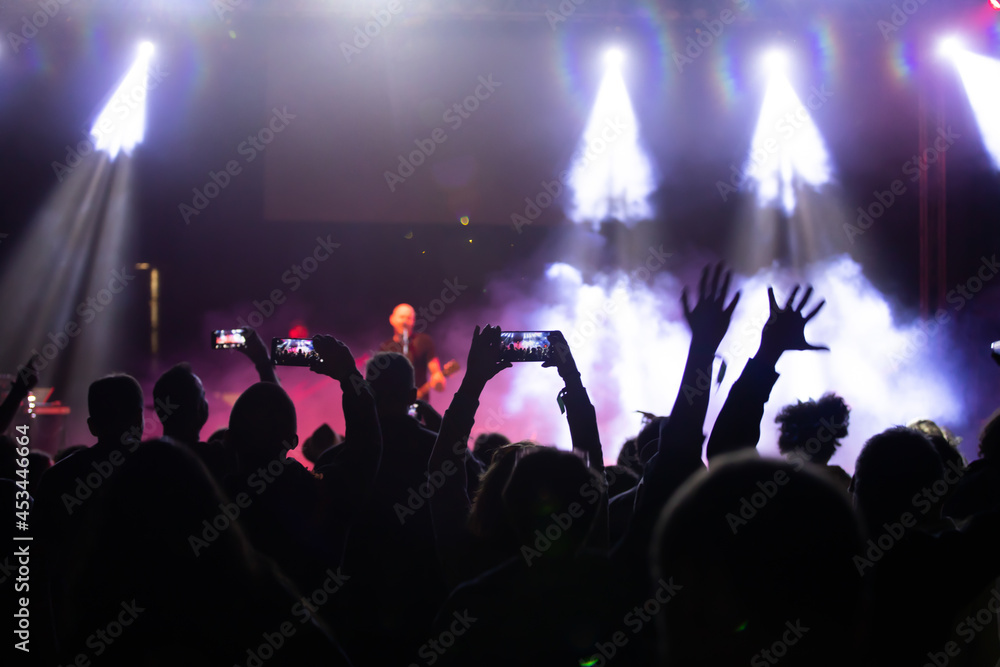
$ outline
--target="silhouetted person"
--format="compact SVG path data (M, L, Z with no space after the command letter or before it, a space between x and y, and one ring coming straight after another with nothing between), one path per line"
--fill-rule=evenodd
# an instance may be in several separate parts
M923 433L928 436L945 465L951 467L960 468L964 472L969 464L959 450L961 439L946 428L929 419L920 419L912 422L906 426Z
M663 421L670 418L653 416L641 429L637 436L632 440L632 444L624 455L624 460L630 468L635 467L641 472L646 464L655 452L659 431ZM609 526L610 540L612 544L617 544L625 534L632 519L636 496L639 491L639 486L638 482L632 487L610 497L609 508Z
M966 521L979 512L1000 511L1000 410L996 410L991 416L980 432L978 453L980 458L969 465L963 479L946 502L944 511L946 515L958 521Z
M273 559L284 572L304 590L310 590L318 585L327 569L338 565L343 535L337 543L327 533L325 523L327 507L319 480L298 462L286 455L298 444L296 410L288 395L279 385L269 382L258 382L243 392L234 405L230 417L227 445L237 456L237 469L224 480L227 493L241 507L240 518L250 541L259 551Z
M204 387L199 377L193 373L189 364L179 363L162 374L153 387L153 394L156 414L162 424L165 438L187 446L201 459L215 479L221 482L229 471L225 450L217 444L200 441L200 432L209 418L209 406L205 396Z
M511 444L510 440L504 434L493 432L491 433L482 433L476 437L473 446L473 453L484 466L488 467L493 459L494 452L504 446Z
M536 448L518 460L502 493L503 506L519 547L517 555L497 567L458 587L443 606L428 640L450 631L457 635L453 646L441 652L439 665L586 665L595 654L597 642L610 635L617 621L609 587L610 567L607 556L583 551L599 507L585 490L593 491L599 483L577 455L548 448Z
M94 540L93 528L104 505L108 480L119 474L122 466L139 448L143 431L143 392L137 381L129 375L111 375L91 383L88 393L88 428L98 443L53 465L42 477L37 489L33 518L41 558L37 560L48 591L52 631L54 635L53 650L61 651L81 641L93 630L89 598L95 596L100 583L94 581L85 564L94 551L100 547Z
M325 451L340 444L343 440L341 436L335 432L328 424L324 423L319 426L302 444L302 454L309 461L315 465Z
M798 665L812 667L866 664L862 629L867 618L865 586L851 559L864 547L862 529L844 493L814 471L780 461L758 459L752 452L717 457L710 471L697 475L672 499L663 513L655 542L654 579L674 585L676 593L665 603L657 621L660 629L662 665L672 667L711 665Z
M774 420L779 426L778 450L789 459L810 463L819 467L839 486L848 491L852 479L841 467L828 465L830 460L840 446L840 442L848 433L850 409L842 398L832 393L826 393L818 400L801 401L784 407Z
M857 571L874 582L875 597L874 616L881 620L877 632L873 632L873 657L887 664L922 665L930 652L941 651L956 628L956 616L1000 574L1000 563L996 557L1000 525L996 513L973 518L962 531L954 530L952 523L941 516L942 502L950 489L962 481L962 470L953 463L945 466L928 437L921 432L897 426L874 436L865 444L856 463L853 492L856 507L867 523L870 541L856 559Z
M241 527L243 516L232 518L233 499L222 496L199 461L186 447L165 441L144 442L110 479L93 517L89 549L77 554L77 565L85 574L86 596L76 604L86 608L85 634L75 643L64 645L62 655L64 665L83 653L95 664L144 665L342 665L348 664L329 635L300 600L302 595L312 596L313 589L297 590L251 548ZM118 622L120 630L107 632L103 641L94 632L110 625Z
M434 612L447 594L437 566L427 496L434 493L434 485L427 480L427 463L437 434L422 427L408 412L416 397L413 366L405 356L392 352L381 352L368 359L365 376L373 391L382 439L382 457L372 490L351 533L344 563L345 571L352 576L349 622L353 624L348 650L361 662L376 664L405 664L417 642L423 640ZM320 460L316 468L326 476L329 464L343 457L343 447L352 445L349 433L343 445L330 449Z

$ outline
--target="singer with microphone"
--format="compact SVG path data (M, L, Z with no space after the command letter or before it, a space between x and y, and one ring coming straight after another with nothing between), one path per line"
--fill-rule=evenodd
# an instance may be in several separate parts
M431 337L425 333L412 334L415 321L415 312L412 306L403 302L395 307L389 319L394 331L393 337L380 345L379 351L401 353L410 360L414 368L414 385L419 388L429 383L437 391L444 390L446 380Z

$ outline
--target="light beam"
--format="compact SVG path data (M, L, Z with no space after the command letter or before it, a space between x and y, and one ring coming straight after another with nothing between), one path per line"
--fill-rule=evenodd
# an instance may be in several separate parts
M612 49L605 53L606 70L584 132L569 170L569 183L573 196L570 218L580 224L591 224L596 230L603 220L613 219L628 225L652 218L652 209L647 199L654 189L654 174L651 162L640 144L638 126L621 70L625 56L619 49Z
M831 160L824 141L811 116L810 109L814 111L824 103L821 96L811 96L809 109L798 97L787 76L788 55L780 51L770 51L765 58L765 65L770 73L769 80L744 172L746 179L755 185L761 209L779 202L786 214L791 215L796 207L795 187L807 185L817 188L829 182L832 177Z
M113 160L121 150L130 154L134 147L143 141L145 127L146 105L146 97L149 86L148 71L154 48L150 42L142 42L138 48L138 54L132 66L123 78L118 87L93 124L91 134L96 149L106 152Z
M1000 61L969 52L959 46L954 49L950 57L956 66L971 104L984 145L990 156L994 168L1000 171L1000 88L997 83L1000 79Z

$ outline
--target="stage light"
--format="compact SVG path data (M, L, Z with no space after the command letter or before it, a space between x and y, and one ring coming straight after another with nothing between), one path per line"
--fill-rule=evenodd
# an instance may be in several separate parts
M805 185L818 187L830 181L832 174L829 154L824 141L809 112L819 108L828 100L824 93L814 90L808 98L809 108L801 101L785 74L789 56L781 51L771 51L765 59L770 75L747 162L742 174L746 181L755 183L761 208L779 202L787 215L791 215L796 206L795 188Z
M1000 10L1000 0L989 0L990 2L991 7L996 10Z
M570 219L580 224L591 224L596 231L602 221L613 219L628 225L652 217L652 211L647 199L654 189L653 165L640 144L637 121L620 68L624 56L620 49L608 49L604 56L606 67L589 119L569 169L568 182L572 197L572 206L569 212Z
M619 49L615 48L611 48L606 51L604 59L605 61L605 65L609 68L619 68L624 62L624 53Z
M154 48L151 42L143 42L139 45L137 58L93 124L91 134L96 149L105 152L113 159L121 150L130 153L144 138L146 107L146 96L149 86L148 71Z
M963 49L963 45L961 39L955 36L950 36L941 40L939 44L938 51L941 56L952 59L956 57Z
M991 158L994 168L1000 171L1000 90L997 86L997 82L1000 78L1000 61L972 53L959 47L951 58L957 68L975 115L985 147Z
M772 75L783 74L787 72L789 64L789 58L787 52L781 49L776 48L767 52L764 56L763 63L768 73Z

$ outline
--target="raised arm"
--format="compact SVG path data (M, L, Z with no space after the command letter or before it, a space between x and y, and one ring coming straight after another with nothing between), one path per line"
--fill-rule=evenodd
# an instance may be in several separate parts
M675 490L692 474L703 467L701 457L704 440L703 427L709 401L713 361L717 349L727 331L740 294L736 293L729 304L725 304L731 279L731 272L726 271L723 277L723 264L716 265L709 282L710 266L704 269L700 280L698 301L693 310L689 305L687 288L682 293L683 312L693 334L680 388L669 418L662 423L656 457L647 464L643 479L643 490L636 507L635 524L646 525L639 530L650 530L660 510Z
M793 350L829 350L826 346L811 345L804 338L804 326L818 313L826 301L821 301L807 314L803 315L803 311L813 292L812 286L807 288L797 306L793 303L800 287L796 285L783 308L778 306L772 287L768 289L770 316L762 332L760 345L757 354L748 361L740 377L733 386L713 429L707 448L707 455L710 460L718 455L742 450L754 450L760 437L760 424L765 406L778 375L774 367L783 352Z
M669 418L662 421L656 455L646 464L637 494L632 520L623 538L612 554L616 567L624 578L623 584L632 596L646 595L648 584L648 564L650 540L661 511L675 491L694 473L704 468L701 458L704 419L707 412L713 360L717 349L728 328L739 297L738 292L729 304L725 303L731 276L727 271L724 278L721 263L715 269L709 286L710 267L706 267L701 276L698 301L693 310L689 307L687 289L682 293L682 303L686 319L691 329L692 337L681 385Z
M36 368L39 360L37 355L32 357L27 363L19 369L17 376L8 395L0 406L0 434L5 433L14 421L21 403L38 382L38 377Z
M342 342L329 335L318 335L313 338L314 349L321 359L311 362L310 369L314 372L330 377L340 383L345 424L344 442L336 448L336 456L328 468L324 468L324 479L330 478L329 484L343 503L347 503L352 517L369 496L380 464L382 452L382 439L372 389L359 371L349 348Z
M238 349L253 362L257 370L260 381L281 384L276 374L274 366L269 357L268 350L265 344L255 329L246 326L245 330L246 346Z
M578 369L567 341L560 331L555 331L550 334L550 343L555 350L551 360L543 362L543 367L555 367L565 384L564 388L559 395L565 408L572 441L573 449L585 453L590 466L600 477L603 482L600 489L599 505L588 540L587 547L606 551L609 547L608 506L606 479L604 481L604 468L603 452L597 424L596 412L582 383L581 375Z
M590 466L599 473L603 473L604 469L603 453L597 425L596 412L582 383L581 375L577 367L569 346L562 333L555 330L550 336L550 342L555 350L551 360L543 362L542 367L555 367L566 385L559 395L565 407L574 450L586 453Z
M429 500L434 528L436 547L447 582L457 585L461 580L462 563L469 537L466 528L471 502L467 492L467 478L465 462L469 439L479 404L479 398L487 382L504 369L513 365L508 361L500 361L501 342L500 328L487 325L482 331L476 327L469 353L466 373L461 384L443 418L440 430L428 462L428 473L444 480L442 485Z

